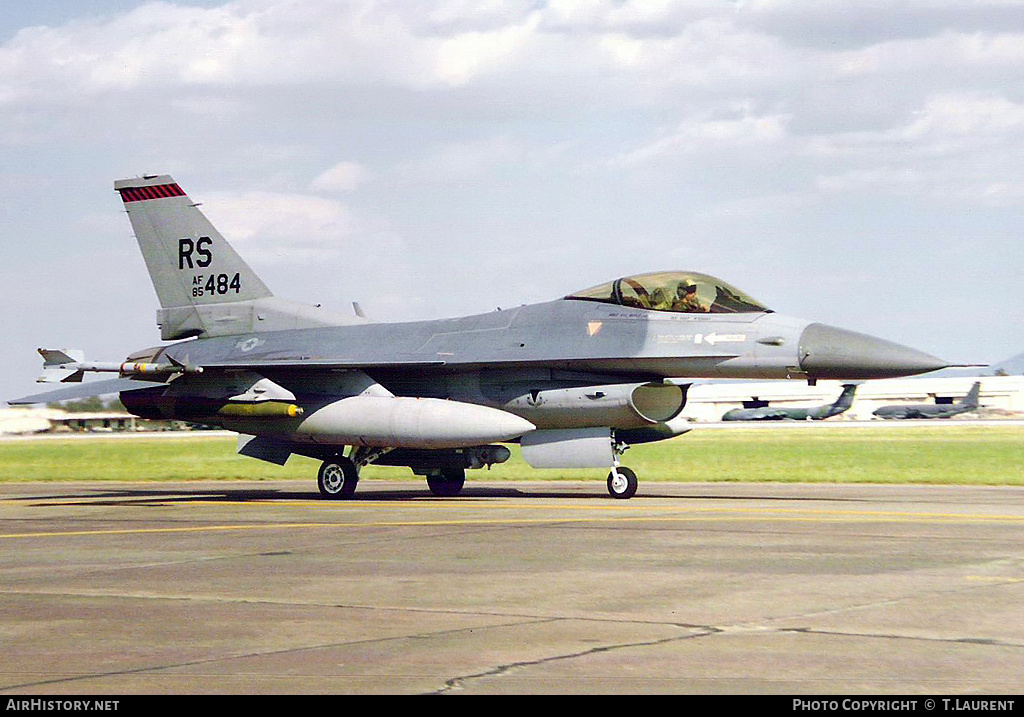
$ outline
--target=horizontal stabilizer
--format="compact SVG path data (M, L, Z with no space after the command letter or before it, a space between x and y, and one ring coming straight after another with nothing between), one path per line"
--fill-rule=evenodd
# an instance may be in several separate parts
M149 388L159 386L165 386L167 384L123 378L85 382L78 385L27 396L7 401L11 405L25 405L65 401Z
M291 448L289 443L268 438L240 434L238 438L237 449L238 454L266 461L281 466L285 465L292 452Z

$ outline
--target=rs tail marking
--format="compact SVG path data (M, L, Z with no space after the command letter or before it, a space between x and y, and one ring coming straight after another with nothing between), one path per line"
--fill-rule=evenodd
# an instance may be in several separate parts
M364 317L342 317L314 306L277 298L171 177L164 175L120 180L113 185L123 201L161 306L156 317L164 340L176 340L195 336L204 337L240 335L286 329L332 326L366 322Z

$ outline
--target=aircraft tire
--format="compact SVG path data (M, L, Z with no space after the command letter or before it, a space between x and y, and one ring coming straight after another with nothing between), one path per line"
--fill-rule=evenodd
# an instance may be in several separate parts
M638 486L638 481L635 472L624 466L619 466L612 469L608 476L607 483L608 490L612 497L619 499L629 499L636 493Z
M427 475L428 488L433 495L440 497L453 497L459 495L464 487L465 479L465 470L461 468L447 469L438 474Z
M358 482L358 473L352 460L343 456L338 456L323 463L318 472L318 486L321 496L328 499L342 499L351 497L354 493Z

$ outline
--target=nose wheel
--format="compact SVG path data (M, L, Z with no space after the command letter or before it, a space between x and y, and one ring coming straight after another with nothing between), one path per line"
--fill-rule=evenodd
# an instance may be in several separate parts
M608 476L607 483L608 491L612 497L620 499L627 499L632 497L636 492L638 485L637 477L634 471L624 466L614 466Z

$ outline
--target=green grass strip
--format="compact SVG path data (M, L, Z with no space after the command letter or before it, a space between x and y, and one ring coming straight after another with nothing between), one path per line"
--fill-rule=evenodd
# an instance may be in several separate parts
M621 461L635 470L643 481L746 481L1024 485L1024 426L936 426L852 427L701 429L668 441L632 447ZM236 455L234 438L183 434L170 438L86 438L0 441L0 481L68 481L267 480L300 479L315 482L318 461L293 455L284 468ZM491 470L468 471L467 479L511 480L603 479L603 470L534 470L525 463L514 448L512 460ZM370 466L362 472L366 479L411 479L409 469Z

